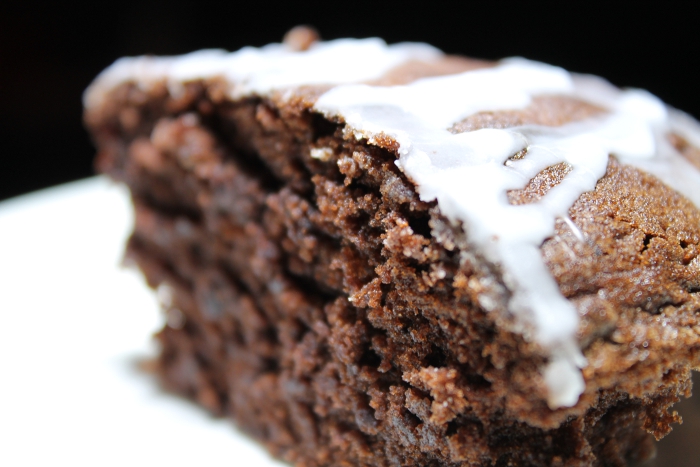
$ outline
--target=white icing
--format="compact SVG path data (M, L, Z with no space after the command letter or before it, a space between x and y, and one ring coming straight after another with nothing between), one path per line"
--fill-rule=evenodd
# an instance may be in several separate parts
M283 44L270 44L261 48L247 47L232 53L221 50L204 50L176 57L158 57L146 56L121 58L101 73L86 91L83 97L85 108L97 107L103 103L107 93L118 85L128 81L134 81L145 89L166 79L170 94L178 95L182 89L182 84L193 80L220 77L230 84L229 97L237 98L252 94L264 95L273 90L305 85L330 85L368 81L378 79L391 69L409 60L431 61L441 57L443 53L427 44L413 43L404 43L388 46L380 38L364 39L345 39L313 43L307 51L295 52Z
M585 237L566 214L580 194L592 190L605 172L609 154L649 172L700 205L700 173L665 140L671 130L700 148L700 125L687 115L666 107L655 97L641 90L621 91L598 77L570 74L559 68L517 58L504 60L498 66L454 75L422 79L404 86L382 87L354 84L377 79L394 67L411 60L433 61L442 54L430 46L419 44L387 45L377 38L316 43L307 51L297 53L278 43L258 49L246 48L232 54L214 49L171 58L140 57L120 59L97 78L83 96L86 108L103 105L107 92L123 82L134 81L144 89L164 81L173 95L179 94L187 81L217 77L224 78L231 98L314 84L337 85L318 99L314 108L327 116L342 118L350 134L376 144L378 136L389 136L399 144L398 167L416 183L422 200L437 201L443 215L463 225L471 242L490 260L502 266L504 281L513 294L508 306L525 338L545 346L551 359L542 376L548 390L548 402L551 408L574 406L586 387L580 369L586 364L575 335L579 320L575 308L562 296L538 249L544 240L554 233L555 219L562 218L581 242ZM524 108L539 94L572 95L610 110L607 115L555 128L532 125L499 130L485 129L453 135L446 129L475 112ZM563 161L573 168L562 181L536 203L517 206L510 205L505 192L523 187L540 171ZM309 151L312 158L328 160L330 148L316 148ZM527 147L526 157L514 161L508 158Z

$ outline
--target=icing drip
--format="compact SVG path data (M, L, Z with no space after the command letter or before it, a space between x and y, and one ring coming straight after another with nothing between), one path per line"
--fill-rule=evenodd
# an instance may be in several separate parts
M305 85L339 85L319 97L314 109L345 122L350 133L374 143L389 136L399 144L397 165L416 185L422 200L437 201L443 215L463 225L471 242L490 260L502 266L503 279L513 294L508 305L520 331L528 340L540 343L551 355L543 375L551 408L575 405L586 386L580 370L586 363L576 340L578 313L561 294L538 249L554 231L555 219L562 218L581 241L584 236L566 214L581 193L592 190L605 173L609 154L652 174L700 206L700 173L673 148L666 138L669 132L676 133L695 146L700 148L700 125L685 114L665 107L657 98L641 90L621 91L598 77L570 74L559 68L521 59L506 59L496 67L447 76L421 79L405 86L384 87L350 84L378 79L393 68L412 60L431 61L443 57L439 51L425 44L386 45L381 39L343 40L312 44L300 53L282 44L272 44L259 49L246 48L234 53L211 49L177 57L141 57L120 59L103 72L83 94L86 109L103 105L109 92L121 83L132 82L145 89L164 82L173 96L181 94L185 83L200 79L223 78L232 99ZM504 129L483 129L453 135L447 129L476 112L523 109L535 95L569 95L609 110L605 115L558 127L528 125ZM572 171L535 204L510 205L506 191L522 188L541 170L565 161ZM310 156L324 161L331 155L325 148L313 149ZM526 148L525 158L510 158Z
M437 201L442 213L451 220L462 224L470 239L488 259L502 266L504 280L513 293L508 308L514 314L521 333L550 350L550 362L543 373L549 391L548 402L551 408L575 405L585 386L580 370L586 363L575 337L579 319L577 311L561 294L541 255L539 247L554 231L555 220L559 217L568 220L567 211L582 193L593 190L598 180L605 174L609 153L668 179L685 161L672 151L657 152L667 115L665 105L649 94L639 90L620 91L598 79L573 76L559 68L520 59L507 59L496 67L446 77L428 78L403 86L385 88L351 85L337 87L323 94L314 107L329 117L341 117L358 138L367 138L370 143L379 135L389 136L399 143L398 166L417 186L422 201ZM525 126L506 129L484 129L452 135L447 129L465 117L481 111L524 108L537 94L566 94L589 100L610 111L607 115L559 127ZM506 191L523 188L539 171L562 162L568 163L573 170L538 202L516 206L509 203ZM528 149L525 157L515 160L508 159L522 149ZM691 178L700 175L694 169Z

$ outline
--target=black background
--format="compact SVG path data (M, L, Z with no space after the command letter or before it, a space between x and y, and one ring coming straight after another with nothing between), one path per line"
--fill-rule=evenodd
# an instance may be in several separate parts
M314 24L324 38L381 36L389 42L414 41L429 42L448 52L486 58L518 55L559 65L571 70L602 75L620 86L644 87L676 107L700 117L700 91L697 87L700 34L698 11L691 2L646 8L631 2L626 6L570 2L423 2L412 4L401 2L235 2L215 3L189 0L160 2L146 0L99 3L16 3L0 1L0 199L91 175L93 148L81 122L81 93L95 75L121 55L178 54L201 48L225 48L233 51L245 45L259 45L279 41L288 28L298 24Z

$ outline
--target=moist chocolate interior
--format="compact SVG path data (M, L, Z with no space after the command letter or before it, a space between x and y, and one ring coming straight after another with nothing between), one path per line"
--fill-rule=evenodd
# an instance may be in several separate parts
M169 322L158 335L162 350L156 368L165 386L198 402L214 413L229 417L279 457L298 465L435 466L620 466L650 457L654 449L651 436L662 437L679 417L668 408L691 391L690 369L699 367L700 212L687 200L649 175L610 159L607 172L594 191L581 196L568 213L573 224L558 220L555 234L542 245L542 254L561 290L581 314L578 339L589 364L583 371L587 386L576 407L549 410L540 370L547 360L546 351L517 332L506 306L510 294L497 266L486 261L471 246L461 227L446 221L435 204L420 201L411 182L395 167L396 146L388 140L376 146L344 137L342 121L328 121L310 108L320 89L300 89L295 98L253 97L234 102L226 98L219 81L190 82L182 96L170 97L164 84L145 91L128 82L114 90L104 106L86 111L86 120L99 150L97 169L130 186L136 211L136 225L126 253L141 267L151 287L168 289L172 299L165 307ZM525 111L481 113L453 126L455 132L535 123L557 125L596 115L600 108L556 96L538 99ZM507 196L515 204L534 202L566 175L567 166L553 166ZM321 149L322 160L310 157L310 148Z

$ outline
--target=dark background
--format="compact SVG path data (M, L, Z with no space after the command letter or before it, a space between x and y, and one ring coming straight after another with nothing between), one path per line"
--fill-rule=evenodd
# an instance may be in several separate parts
M210 3L202 1L122 1L98 3L16 3L6 0L0 3L0 199L91 175L93 149L81 122L81 93L96 74L120 56L145 54L178 54L201 48L217 47L235 50L245 45L260 45L280 40L288 28L301 23L316 25L323 38L382 36L389 42L416 41L430 42L448 52L488 58L518 55L563 66L567 69L603 75L617 85L646 88L674 106L700 117L700 92L697 88L699 30L697 20L698 7L686 6L643 7L630 3L629 7L593 6L589 3L567 2L423 2L417 4L378 2L242 2Z

